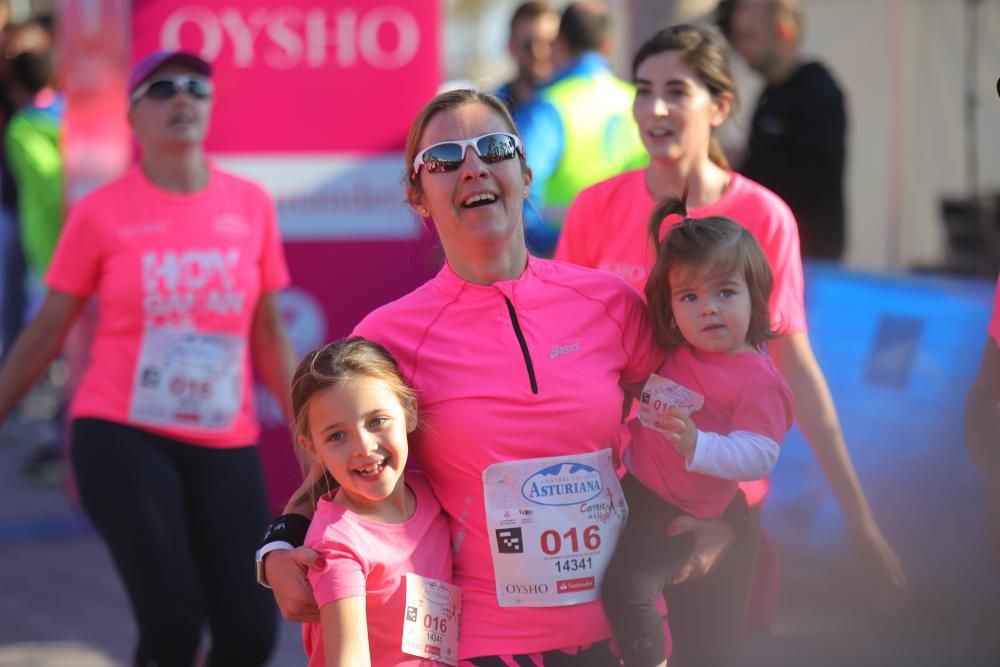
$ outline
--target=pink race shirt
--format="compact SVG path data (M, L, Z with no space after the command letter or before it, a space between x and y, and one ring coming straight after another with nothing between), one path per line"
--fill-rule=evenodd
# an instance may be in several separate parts
M407 485L413 492L417 501L415 513L404 523L385 523L365 518L325 498L319 501L304 544L325 556L327 566L321 571L309 570L308 577L319 607L350 597L365 597L367 627L372 667L415 666L431 662L402 653L401 647L406 601L406 573L412 573L446 582L453 580L449 525L427 483L421 475L408 471L405 476ZM303 625L303 640L309 667L326 667L320 622Z
M271 199L259 186L212 167L208 186L194 194L174 194L153 186L138 167L79 201L70 214L45 280L50 289L81 297L97 296L98 317L89 363L71 407L71 417L92 417L131 425L197 445L221 448L253 444L257 438L248 337L259 296L287 286L289 278Z
M684 345L670 352L657 373L705 397L705 404L691 416L699 431L727 435L735 431L745 431L766 437L781 444L794 419L792 394L784 378L767 355L754 351L731 355L706 352ZM645 427L636 418L628 422L632 440L625 458L629 471L647 487L662 498L697 518L708 519L720 517L739 486L737 482L686 470L685 457L659 432Z
M621 276L640 293L644 293L645 283L655 258L654 248L647 235L649 219L655 204L645 184L645 170L635 170L604 181L582 191L569 208L555 253L555 259L612 272ZM734 172L730 186L717 202L688 211L691 217L726 216L741 224L753 234L767 257L774 276L774 288L769 302L774 327L785 333L805 332L807 328L804 306L802 268L797 227L792 213L781 199L762 186ZM663 225L663 233L668 232L668 225Z
M463 622L459 648L460 658L516 653L529 653L588 644L611 636L599 601L564 607L499 607L485 513L483 471L493 463L613 449L617 454L624 393L619 383L643 382L663 357L652 345L652 333L641 297L615 275L530 257L521 277L484 286L465 282L446 265L436 277L404 297L371 313L353 332L386 345L418 392L424 437L415 438L411 451L450 519L455 553L455 582L463 589Z
M988 328L988 332L998 346L1000 343L1000 278L998 278L998 282L994 298L994 305L990 322Z

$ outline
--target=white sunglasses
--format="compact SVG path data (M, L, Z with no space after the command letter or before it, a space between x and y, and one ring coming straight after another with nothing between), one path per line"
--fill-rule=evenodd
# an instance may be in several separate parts
M466 149L471 146L479 158L490 164L514 158L519 153L524 158L524 152L519 139L516 135L504 132L493 132L465 140L455 140L436 143L421 151L413 161L413 176L416 176L421 166L425 167L428 173L440 173L452 171L458 168L464 160Z
M200 100L208 99L212 95L213 85L207 77L200 75L181 75L151 79L138 86L133 92L130 99L133 104L144 96L159 100L166 100L170 99L183 90L193 97Z

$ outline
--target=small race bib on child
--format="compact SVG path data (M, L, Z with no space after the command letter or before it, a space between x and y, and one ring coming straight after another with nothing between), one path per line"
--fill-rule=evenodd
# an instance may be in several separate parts
M457 665L457 647L461 609L461 589L455 585L410 573L406 573L406 605L401 650L407 654L442 662L451 665Z
M674 408L683 415L689 417L695 412L701 409L704 404L704 396L685 387L673 381L653 373L646 382L641 393L639 409L637 415L639 420L645 427L662 431L661 425L663 420L668 417L670 408Z

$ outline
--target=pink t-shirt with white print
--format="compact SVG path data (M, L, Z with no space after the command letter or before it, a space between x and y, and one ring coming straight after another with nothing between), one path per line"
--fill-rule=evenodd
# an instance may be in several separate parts
M260 295L286 287L289 277L272 201L262 187L211 167L208 186L193 194L174 194L152 185L137 165L122 177L93 192L73 206L46 277L48 288L77 296L96 296L98 316L88 365L71 407L71 417L92 417L127 424L200 446L227 447L253 444L257 437L248 336Z
M402 653L401 647L406 600L406 573L412 573L445 582L452 580L452 563L449 524L426 481L419 473L408 471L404 481L416 496L416 509L409 519L401 523L386 523L369 519L325 498L319 501L304 544L321 554L327 563L322 571L309 570L308 576L317 604L321 608L335 601L351 597L365 597L366 618L372 667L432 665L431 661ZM303 641L309 667L324 667L326 663L320 623L314 622L303 625Z
M794 419L792 394L784 378L766 355L756 351L728 354L712 353L683 345L669 352L658 374L704 397L704 406L690 415L699 431L727 435L737 431L754 433L781 444ZM687 513L702 519L720 518L739 486L737 482L687 470L685 458L663 434L642 425L637 418L628 423L631 439L626 458L627 468L644 486Z

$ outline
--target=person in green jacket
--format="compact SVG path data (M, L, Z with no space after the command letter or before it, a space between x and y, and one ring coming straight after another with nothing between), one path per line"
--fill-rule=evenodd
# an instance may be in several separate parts
M6 165L17 192L15 212L21 247L27 270L28 299L30 303L33 284L39 287L51 260L63 225L64 211L63 163L60 147L60 138L65 105L63 97L50 87L53 70L53 56L51 48L34 47L18 53L8 60L10 71L10 96L16 108L3 132L4 154ZM54 365L43 381L44 393L50 393L57 402L50 420L52 425L21 466L24 478L37 482L54 483L63 479L62 440L61 436L65 402L62 374L66 365L61 362Z
M63 162L60 150L60 138L65 105L63 98L49 87L52 70L52 54L48 51L26 51L15 56L11 62L12 85L11 94L19 108L8 123L4 135L4 147L7 163L17 188L18 196L17 212L23 248L30 272L36 278L41 279L47 269L63 224L64 210L63 185Z

